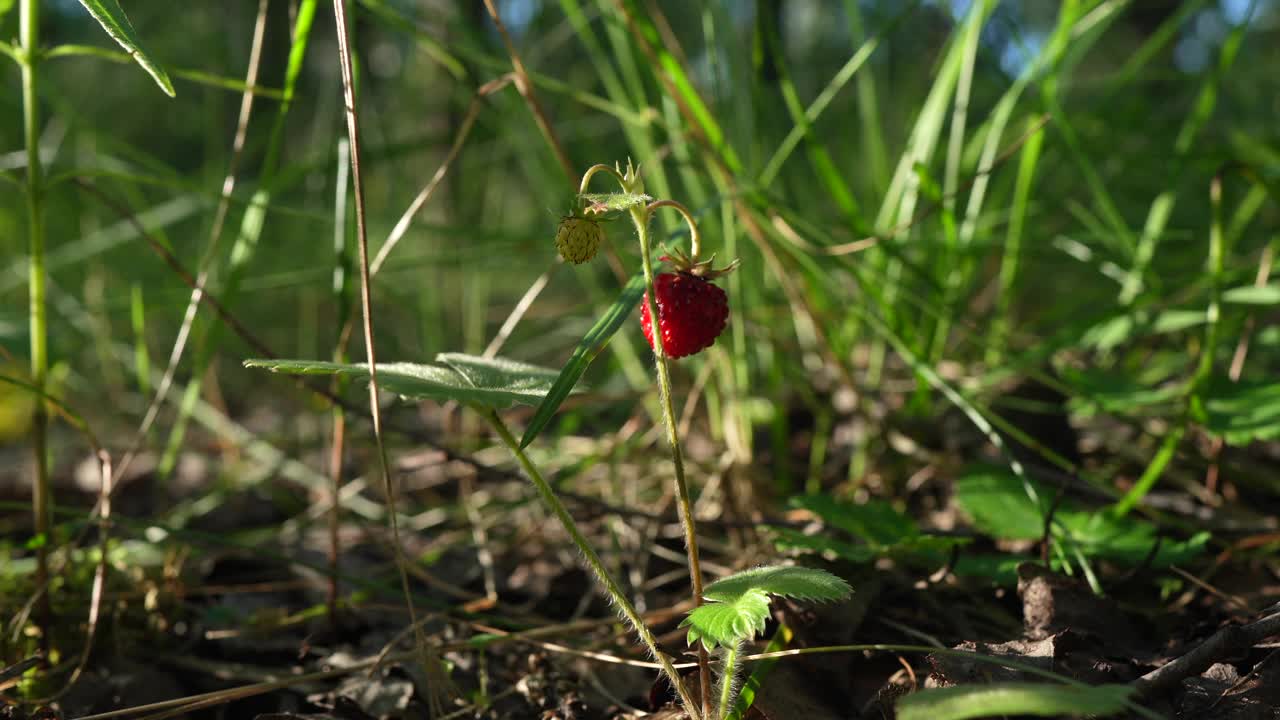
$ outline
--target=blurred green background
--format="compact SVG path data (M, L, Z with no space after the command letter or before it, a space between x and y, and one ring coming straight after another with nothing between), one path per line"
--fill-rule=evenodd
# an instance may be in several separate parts
M744 262L729 279L732 325L712 351L681 364L677 382L706 390L711 438L728 445L739 463L763 452L782 491L860 481L889 447L887 415L940 419L949 407L939 383L955 385L982 413L1018 378L1030 377L1073 399L1072 418L1112 412L1135 430L1125 441L1140 472L1167 424L1186 421L1239 445L1280 432L1270 391L1280 333L1270 322L1280 295L1267 274L1278 225L1280 6L1269 0L948 2L504 0L496 3L554 131L578 174L592 163L641 162L651 195L681 200L698 216L707 249ZM68 403L126 436L144 411L177 333L190 291L117 210L125 207L192 272L208 269L212 293L280 356L329 358L352 307L353 214L334 211L344 127L331 8L321 2L273 168L266 166L299 2L268 2L258 86L225 226L210 245L219 193L228 172L258 3L130 1L124 5L146 50L174 76L177 98L170 99L135 65L79 55L46 60L40 94L49 177L48 220L52 355L64 368ZM619 291L618 269L638 270L634 238L623 221L608 228L620 264L557 265L552 238L577 189L514 87L487 95L449 173L376 277L375 300L380 358L425 361L442 351L482 352L526 290L546 271L550 279L501 350L507 356L556 368ZM375 254L409 204L445 160L479 86L511 70L511 57L481 2L352 1L371 242ZM562 416L559 432L617 429L630 402L652 388L638 321L628 323L586 377L602 399ZM264 402L264 379L238 365L255 351L202 312L177 376L216 380L217 397L237 416ZM0 211L0 342L20 366L26 353L25 213L19 184L5 183ZM45 2L41 42L116 48L77 2ZM17 70L8 69L0 125L5 173L19 181L24 161ZM1237 380L1251 419L1243 430L1204 402ZM1212 179L1222 181L1222 268L1209 265ZM1222 299L1215 347L1205 348L1207 307ZM1238 378L1228 372L1241 336L1252 341ZM679 218L663 216L658 236L683 241ZM1181 446L1188 478L1203 471L1199 451ZM17 11L0 17L0 38L17 35ZM166 436L180 412L169 406L160 425ZM1207 351L1211 375L1192 382Z

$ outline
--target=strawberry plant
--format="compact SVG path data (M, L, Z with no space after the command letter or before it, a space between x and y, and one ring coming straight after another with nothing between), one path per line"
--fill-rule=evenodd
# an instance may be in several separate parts
M738 657L741 645L763 631L769 614L771 596L820 601L844 600L851 592L851 588L841 579L824 571L812 568L774 566L750 569L716 581L705 589L705 598L713 602L697 607L680 625L688 628L687 638L690 645L700 644L709 651L719 650L719 688L717 718L725 718L734 706L739 687L738 680L739 668Z
M727 324L729 310L725 293L709 281L732 271L737 262L715 271L710 260L699 262L700 234L689 210L673 200L654 200L645 194L638 170L629 163L626 171L598 164L582 177L580 200L594 213L627 212L633 221L640 244L644 284L629 283L612 311L587 335L572 361L559 373L515 361L449 353L439 354L436 366L400 362L375 365L378 386L407 399L459 402L482 415L531 480L540 498L565 529L597 581L663 669L691 719L719 720L731 710L737 686L739 646L765 628L771 596L830 601L845 598L851 590L843 580L818 569L794 567L762 567L732 575L703 588L698 544L678 435L674 424L668 358L682 358L709 348ZM675 470L675 486L685 537L695 609L685 618L689 644L698 651L700 699L693 697L669 658L658 648L656 639L524 449L575 386L591 356L621 327L621 320L639 298L639 288L646 287L640 320L656 360L663 415ZM692 240L689 254L672 249L662 259L671 262L677 272L654 274L650 257L649 226L652 213L665 206L677 210L687 222ZM577 210L562 220L554 240L561 258L576 264L592 259L604 237L599 221ZM370 365L296 360L247 360L244 365L288 374L341 376L374 381ZM540 406L522 440L518 443L496 411L515 404ZM619 194L593 195L584 192L593 175L602 171L613 176L623 188ZM718 703L712 707L710 655L716 650L720 685ZM659 332L653 333L651 318L657 316Z

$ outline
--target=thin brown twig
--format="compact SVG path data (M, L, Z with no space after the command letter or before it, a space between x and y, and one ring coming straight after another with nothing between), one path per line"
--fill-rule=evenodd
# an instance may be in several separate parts
M555 133L534 90L526 69L510 37L493 0L484 0L486 8L504 42L516 75L516 87L534 116L535 122L550 145L568 179L576 186L577 176L573 164L558 137Z
M1178 658L1144 675L1132 684L1140 697L1151 697L1174 688L1183 680L1201 673L1218 660L1236 651L1249 647L1270 637L1280 634L1280 605L1270 607L1271 613L1256 621L1245 625L1232 625L1222 628L1209 638Z
M371 280L366 211L360 159L361 151L349 33L344 0L333 0L346 121L350 146L350 159L356 221L357 243L361 285L360 289L365 349L369 372L369 409L382 477L394 547L394 556L411 621L415 628L416 648L425 670L433 680L429 706L432 716L439 716L443 709L435 678L439 676L425 637L418 623L399 532L395 495L386 448L383 438L381 415L378 399L378 381L372 310Z

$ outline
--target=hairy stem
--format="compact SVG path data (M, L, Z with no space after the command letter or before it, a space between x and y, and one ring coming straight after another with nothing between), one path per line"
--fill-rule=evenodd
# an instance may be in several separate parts
M738 655L738 647L735 645L731 647L726 647L721 669L719 711L718 717L723 718L727 717L736 699L736 675L738 671L737 663Z
M52 620L52 609L49 594L48 550L50 543L50 510L52 503L47 461L47 437L48 416L44 396L46 392L48 365L43 171L39 145L38 65L39 61L39 0L23 0L20 9L21 74L23 99L25 148L27 157L27 200L29 239L29 313L31 382L37 397L32 427L32 442L36 464L36 474L33 485L32 506L35 534L44 539L37 549L36 587L41 596L37 612L37 620L41 627L41 647L47 652Z
M695 523L686 479L673 406L669 368L660 332L655 297L654 273L650 256L649 225L649 208L631 208L630 213L636 228L641 250L641 257L647 290L645 301L653 327L653 345L656 362L663 419L674 465L676 494L682 526L684 530L694 605L699 606L703 601L703 585ZM709 716L711 712L710 671L706 648L698 646L698 662L703 714Z
M622 175L615 169L603 164L596 164L587 169L584 173L580 182L579 191L580 195L586 193L590 182L595 173L604 172L612 176L625 188L626 184Z
M664 207L673 208L681 214L690 230L690 258L696 262L699 258L701 247L701 236L691 213L684 205L676 201L664 199L652 202L647 206L646 211L650 213L655 210Z
M571 516L537 468L520 447L519 443L493 409L479 410L520 465L533 484L543 502L559 520L572 541L582 554L587 565L610 598L615 603L662 669L675 688L687 712L696 720L704 716L697 712L697 706L682 681L670 658L660 651L655 638L639 614L610 575L598 556L578 528Z

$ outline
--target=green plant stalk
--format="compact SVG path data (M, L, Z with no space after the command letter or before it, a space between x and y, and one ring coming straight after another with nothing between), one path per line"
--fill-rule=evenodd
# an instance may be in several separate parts
M583 556L584 560L603 588L638 635L676 690L687 712L695 719L704 717L697 711L698 706L681 680L678 672L668 657L659 650L656 639L634 607L610 575L598 556L577 527L572 517L556 496L553 489L521 448L518 442L493 409L475 408L489 423L504 444L513 455L533 484L544 504L552 511Z
M655 297L654 271L652 265L648 227L651 210L660 203L653 203L646 207L633 207L629 211L637 232L646 287L645 303L652 321L654 346L663 418L674 466L677 502L685 537L694 606L699 607L703 601L703 586L695 524L683 463L672 400L669 368L659 328ZM710 715L710 668L706 648L698 644L698 663L703 715ZM670 201L660 201L663 205L680 208L687 219L691 219L686 209ZM690 248L695 262L699 248L695 245ZM694 230L692 241L697 243L697 234Z
M738 653L738 645L725 648L725 653L721 663L720 694L718 710L718 717L722 718L726 717L733 707L735 702L736 676L738 669L737 663Z
M29 236L29 316L31 381L38 398L32 424L32 441L36 464L36 473L32 494L34 532L43 539L37 550L36 586L41 595L37 618L42 628L41 642L46 650L52 615L52 608L49 595L48 547L50 543L50 510L52 503L47 461L47 440L48 414L44 399L48 372L47 319L43 172L39 149L38 65L39 61L39 0L21 0L20 13L21 78L23 98L25 146L27 158L27 201Z

